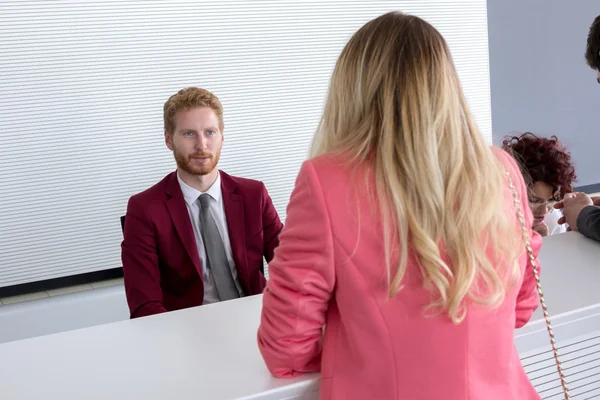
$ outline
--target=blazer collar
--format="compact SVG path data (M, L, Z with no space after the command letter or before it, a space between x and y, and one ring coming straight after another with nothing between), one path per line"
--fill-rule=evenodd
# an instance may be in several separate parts
M222 193L225 194L225 192L229 193L230 195L239 193L238 192L238 183L237 183L235 178L224 172L220 170L219 169L219 174L221 181L221 185Z
M234 259L242 285L247 294L251 286L251 272L248 265L247 256L246 227L246 219L243 195L236 178L229 175L220 170L222 192L230 242Z
M239 185L235 178L220 170L221 187L229 235L233 255L244 289L248 290L250 279L250 272L248 268L246 249L245 216L243 197L239 192ZM167 177L165 191L169 198L166 203L177 233L187 252L202 277L202 269L194 234L183 193L177 177L177 172L173 172Z
M167 178L165 191L169 198L166 202L166 206L173 222L175 229L182 243L199 274L202 276L202 269L195 238L189 215L185 201L177 176L177 172L172 172Z

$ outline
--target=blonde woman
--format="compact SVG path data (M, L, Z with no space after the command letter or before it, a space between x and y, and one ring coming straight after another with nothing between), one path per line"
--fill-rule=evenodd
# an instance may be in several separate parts
M436 29L418 17L391 12L368 23L355 34L343 50L335 66L320 127L314 139L311 158L302 165L288 208L287 220L271 265L258 336L259 348L272 374L284 378L321 371L321 399L518 400L540 399L523 370L513 342L514 327L524 326L538 305L535 285L525 251L524 233L531 237L536 258L542 238L529 228L534 224L519 166L505 152L488 148L468 109L448 47ZM520 203L526 229L522 233L516 203Z

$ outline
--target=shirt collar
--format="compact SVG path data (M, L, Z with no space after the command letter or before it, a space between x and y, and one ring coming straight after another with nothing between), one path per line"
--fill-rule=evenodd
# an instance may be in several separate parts
M177 173L177 177L184 199L189 206L193 205L203 193L209 194L212 198L218 202L220 202L221 196L221 180L220 173L217 174L217 179L213 184L206 192L202 192L195 189L186 184L181 178L178 171Z

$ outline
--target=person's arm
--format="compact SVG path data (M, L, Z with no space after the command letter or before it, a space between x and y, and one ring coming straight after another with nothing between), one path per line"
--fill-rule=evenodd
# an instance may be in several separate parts
M258 332L258 346L268 368L274 376L282 378L294 377L302 373L319 371L321 364L321 351L322 329L325 324L328 307L333 294L335 283L335 274L332 232L323 194L314 168L308 160L303 164L288 206L286 224L280 236L280 244L269 267L270 278L263 296L263 307L260 326Z
M566 194L563 200L555 205L555 208L562 209L563 216L558 223L567 223L570 230L579 231L584 235L592 239L600 241L600 207L597 206L598 198L591 198L585 193L580 192L576 193L570 193Z
M526 257L526 265L522 282L517 296L515 308L515 327L519 328L525 325L538 307L539 303L539 299L537 291L537 283L533 274L532 267L528 254L523 246L524 254L522 257ZM532 228L533 224L533 215L529 205L526 185L519 168L512 157L506 153L504 153L506 163L508 167L518 197L522 206L525 220L525 226L527 227L532 249L534 259L537 267L536 269L540 274L540 265L538 257L542 244L542 236ZM521 234L521 228L518 233Z
M527 262L522 283L517 297L516 306L516 316L515 327L520 328L528 322L539 305L539 299L537 289L537 283L534 276L531 263L529 260L529 256L527 254ZM542 243L542 238L537 232L531 231L530 233L530 237L533 253L537 268L536 269L539 274L540 266L538 256Z
M141 203L133 196L128 203L122 247L122 260L126 295L130 311L131 319L165 312L167 311L163 304L162 290L160 286L160 274L155 232L153 227Z
M577 218L577 230L587 237L595 240L600 242L600 207L596 206L587 206L581 210Z
M283 229L283 225L274 206L271 198L264 184L261 184L262 188L263 210L262 220L263 230L263 237L264 245L263 254L268 264L274 258L274 250L279 246L279 235Z

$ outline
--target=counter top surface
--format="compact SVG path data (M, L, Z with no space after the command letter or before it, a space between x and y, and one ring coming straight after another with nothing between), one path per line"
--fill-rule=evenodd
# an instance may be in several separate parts
M318 375L308 375L292 380L279 380L272 377L266 368L257 347L256 334L259 322L262 296L254 296L241 299L133 320L124 321L46 336L0 344L0 398L7 399L59 398L64 400L85 398L122 399L140 398L149 399L278 399L318 390ZM587 239L576 232L545 238L540 258L544 288L550 310L557 320L587 310L597 310L600 305L600 244ZM540 324L541 315L538 311L534 317L534 326Z

